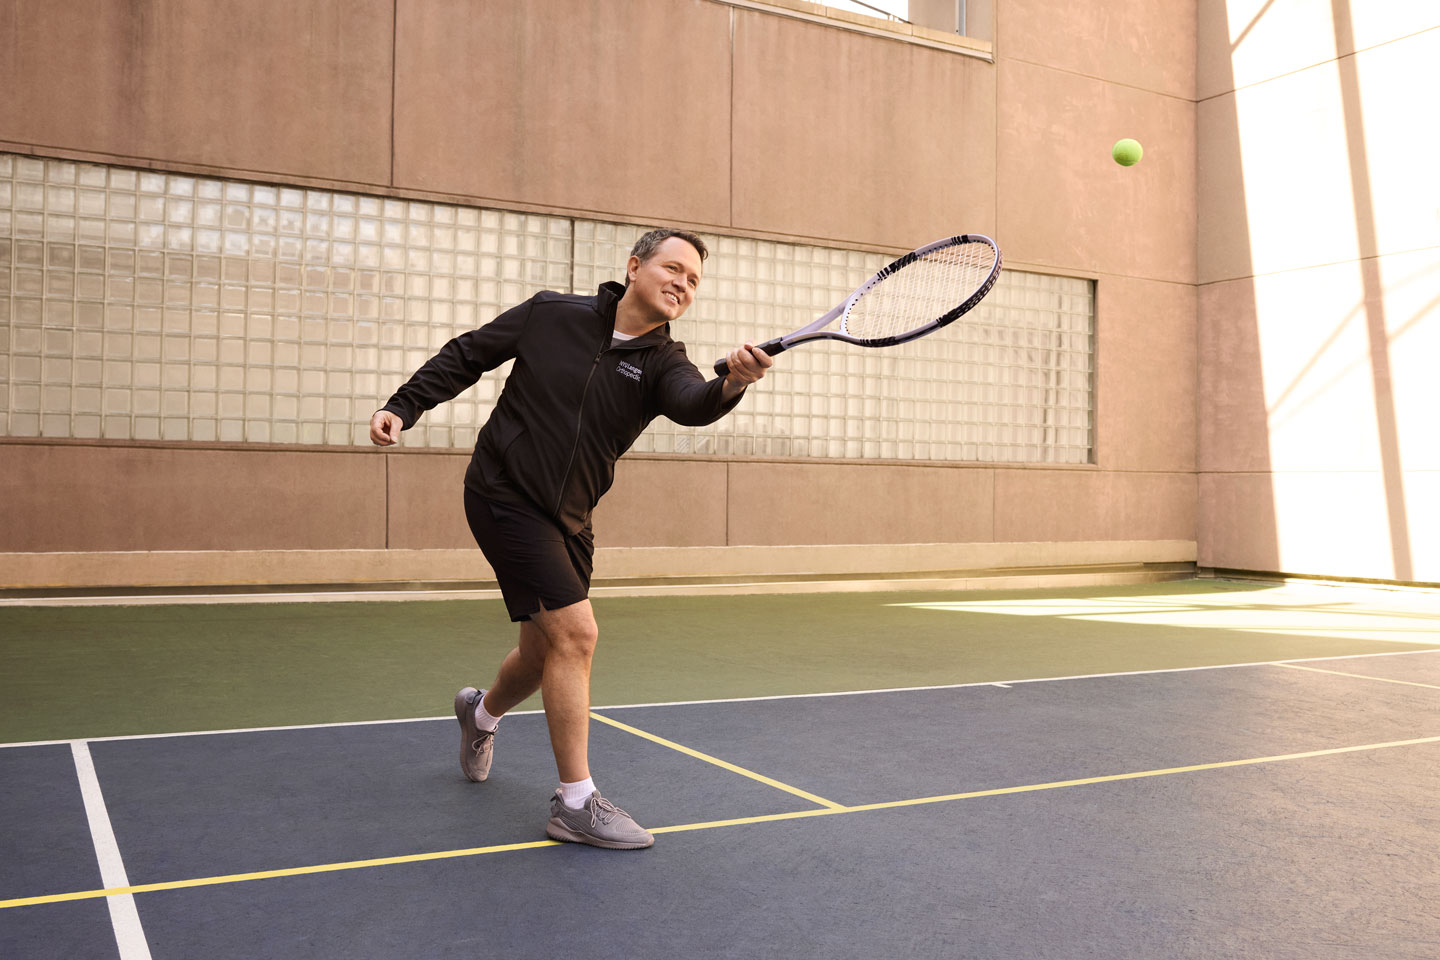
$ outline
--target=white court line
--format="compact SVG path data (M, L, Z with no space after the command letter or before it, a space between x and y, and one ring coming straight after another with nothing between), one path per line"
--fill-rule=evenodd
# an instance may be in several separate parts
M87 743L83 741L72 741L71 748L104 889L126 888L130 886ZM151 960L151 955L132 894L109 895L106 899L121 960Z
M1430 654L1440 654L1440 649L1423 649L1362 654L1260 661L1109 673L973 682L943 685L886 688L863 690L631 704L591 705L594 711L757 702L796 699L811 699L878 694L936 691L977 687L1009 687L1013 685L1243 668L1290 663L1302 663ZM78 742L108 742L247 733L272 732L377 725L453 721L453 714L437 716L225 729L221 729L85 738L81 741L69 739L24 742L0 743L0 749L74 744ZM539 715L544 710L510 711L506 716Z
M347 602L351 603L438 600L477 600L502 599L499 588L479 588L471 590L437 588L432 590L366 590L362 591L245 593L115 594L51 597L20 597L0 598L0 607L66 607L192 605L255 605L302 602Z
M1298 663L1356 659L1385 656L1399 656L1440 653L1438 649L1424 649L1350 655L1297 658L1282 661L1268 660L1177 668L1171 668L994 681L982 681L943 685L885 688L866 690L780 695L707 700L679 701L616 705L605 707L592 707L593 710L609 710L753 702L776 700L821 698L912 692L938 691L976 687L1045 683L1063 681L1126 677L1269 666L1279 663Z
M1440 685L1422 683L1394 678L1378 677L1333 670L1328 670L1291 663L1280 662L1275 665L1291 669L1362 680L1420 687L1422 688L1440 690Z
M65 745L80 742L96 743L251 733L264 733L303 730L433 722L444 720L454 721L453 713L447 716L400 718L364 721L354 721L239 728L201 730L101 737L87 737L80 741L64 739L43 741L8 743L0 743L0 749L11 748ZM506 716L516 716L532 714L542 714L543 710L510 711Z

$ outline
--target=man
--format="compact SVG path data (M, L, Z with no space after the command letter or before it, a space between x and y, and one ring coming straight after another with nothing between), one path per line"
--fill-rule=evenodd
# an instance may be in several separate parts
M729 375L708 382L669 333L669 323L682 315L696 296L707 251L700 237L678 230L651 230L637 241L627 263L627 284L604 283L594 297L541 292L485 326L451 340L407 382L371 420L370 435L376 445L389 446L427 410L469 388L485 372L512 358L516 360L492 415L482 429L465 480L465 509L471 530L497 576L511 619L520 623L519 644L504 658L493 685L484 691L467 686L456 695L455 709L462 733L460 765L468 779L478 782L489 776L497 721L539 688L561 784L550 801L549 838L617 849L650 847L654 837L597 791L588 766L589 678L598 632L588 594L593 548L590 513L612 482L615 463L657 414L689 426L710 424L734 408L748 385L763 377L772 359L748 343L728 354Z

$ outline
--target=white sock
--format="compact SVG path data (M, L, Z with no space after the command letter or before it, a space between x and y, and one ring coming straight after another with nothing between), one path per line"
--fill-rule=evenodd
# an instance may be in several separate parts
M572 809L581 809L585 802L596 789L592 778L587 777L585 780L574 783L561 782L560 787L562 802Z
M498 726L499 718L491 716L484 708L484 700L483 695L477 699L474 715L477 726L481 730L490 732L494 732Z

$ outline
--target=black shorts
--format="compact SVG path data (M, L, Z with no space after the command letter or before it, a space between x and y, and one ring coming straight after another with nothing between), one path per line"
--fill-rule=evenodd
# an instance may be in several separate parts
M465 512L473 535L495 573L512 621L525 621L542 608L552 611L587 599L593 565L593 534L589 525L573 535L568 535L538 508L528 503L491 500L466 487L464 495Z

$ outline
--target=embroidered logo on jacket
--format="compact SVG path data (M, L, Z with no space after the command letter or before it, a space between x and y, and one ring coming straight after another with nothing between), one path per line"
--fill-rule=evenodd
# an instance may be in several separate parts
M642 373L641 369L623 360L619 362L616 370L623 375L637 382L641 380Z

